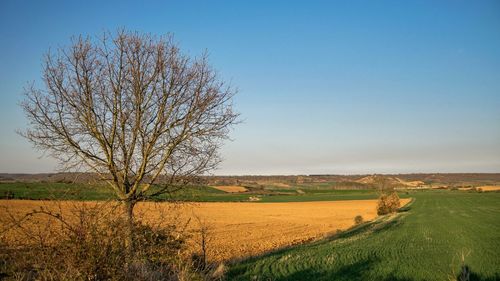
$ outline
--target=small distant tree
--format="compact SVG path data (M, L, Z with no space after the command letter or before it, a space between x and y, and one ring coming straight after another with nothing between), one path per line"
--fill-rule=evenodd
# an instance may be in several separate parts
M396 212L400 206L400 200L398 195L393 184L390 179L382 175L376 175L374 183L379 193L379 197L377 207L377 214L382 215Z
M390 192L392 193L382 193L379 198L377 206L377 214L379 215L383 215L391 213L395 213L400 207L400 199L398 195L395 191Z
M361 215L357 215L354 219L355 224L357 225L363 223L364 221L363 217Z
M108 33L100 39L78 37L67 47L46 55L43 70L44 88L28 87L22 105L30 127L21 134L34 144L35 148L45 151L60 161L62 170L92 171L105 181L123 204L130 231L128 246L132 249L133 208L138 201L182 188L199 176L215 168L220 161L217 152L232 125L236 123L238 114L233 111L232 98L236 91L222 80L208 62L206 55L193 59L182 54L170 35L163 37L124 31L120 31L115 34Z

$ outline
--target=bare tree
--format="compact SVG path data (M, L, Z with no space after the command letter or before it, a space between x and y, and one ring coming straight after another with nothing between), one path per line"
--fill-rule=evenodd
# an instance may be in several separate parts
M59 49L55 54L50 52L46 56L43 69L43 80L46 86L41 89L32 85L26 89L22 106L29 122L29 129L21 133L38 149L48 153L59 160L63 169L92 171L105 180L125 207L125 211L132 229L133 223L133 208L138 201L183 187L195 177L211 170L220 162L217 152L232 125L236 123L238 114L233 111L232 100L236 90L225 83L208 63L206 55L194 59L182 54L170 35L163 37L124 31L119 31L115 34L107 33L99 39L77 37L69 47Z

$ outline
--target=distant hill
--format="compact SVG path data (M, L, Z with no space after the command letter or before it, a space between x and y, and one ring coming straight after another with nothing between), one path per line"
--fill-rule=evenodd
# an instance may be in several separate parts
M95 174L91 173L46 173L30 174L18 173L14 174L8 173L0 173L0 182L47 182L70 183L87 183L99 181L99 177Z
M373 187L376 185L376 181L382 177L391 185L397 186L416 187L429 184L437 185L456 186L467 186L496 185L500 185L500 173L429 173L425 174L410 174L344 175L287 175L261 176L257 175L243 176L205 176L201 177L203 183L210 185L240 185L251 186L272 185L276 187L285 188L291 186L304 184L341 183L345 185ZM89 173L56 173L34 174L20 174L0 173L0 182L53 182L76 183L90 183L101 182L100 178L95 174Z
M394 186L415 187L419 187L425 185L425 182L419 180L409 181L404 180L400 178L391 176L375 175L369 175L356 180L356 182L364 184L372 185L376 185L382 183L380 182L385 181L385 184L389 186Z

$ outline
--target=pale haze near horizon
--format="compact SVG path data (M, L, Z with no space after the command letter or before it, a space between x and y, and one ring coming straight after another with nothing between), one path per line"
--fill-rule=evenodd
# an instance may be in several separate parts
M388 1L343 3L339 2L278 2L271 4L264 2L240 3L223 1L210 4L201 2L191 6L181 2L152 2L148 5L90 2L85 6L61 1L42 4L35 1L1 1L0 6L0 37L5 38L0 47L0 172L21 173L54 172L57 162L37 151L14 131L27 127L19 103L24 86L30 81L40 84L42 58L48 49L68 45L71 36L80 34L98 36L105 30L113 31L120 27L157 34L172 32L184 51L194 56L208 49L212 64L228 80L240 90L235 99L235 107L244 121L231 131L232 140L226 143L221 152L224 160L214 174L345 174L433 172L500 172L500 4L496 1L469 2L453 1L418 1L401 3Z

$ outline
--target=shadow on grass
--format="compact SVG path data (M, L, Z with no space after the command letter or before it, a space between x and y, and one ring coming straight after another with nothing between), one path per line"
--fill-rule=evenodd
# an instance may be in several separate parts
M496 273L494 276L484 277L478 274L471 270L471 266L465 265L461 267L461 272L456 276L456 280L459 281L496 281L500 280L500 273Z
M371 268L375 267L375 264L380 262L380 260L376 258L371 258L359 261L352 264L329 270L324 270L312 269L310 268L295 272L286 276L278 278L269 278L270 280L279 281L306 280L368 280L391 281L413 281L413 279L405 278L401 278L391 275L384 277L373 276L369 274Z
M269 273L258 276L257 275L247 276L239 279L235 278L239 280L250 280L261 281L265 280L280 281L307 280L314 280L318 281L327 280L340 280L338 281L347 280L367 280L390 281L414 281L410 278L402 278L390 274L384 277L370 275L370 269L374 267L376 263L380 263L380 260L374 257L354 262L355 263L336 268L329 269L308 268L293 272L288 275L276 277L277 276L270 276ZM234 280L231 277L227 280Z
M315 268L306 268L298 271L290 272L290 274L279 278L272 276L267 276L269 272L259 272L260 276L247 276L255 265L254 263L258 262L262 259L277 260L284 256L291 254L305 247L315 247L341 240L362 238L362 235L368 235L390 230L400 225L405 214L396 214L381 217L373 221L363 223L353 227L353 228L330 235L323 239L314 242L291 246L268 252L262 255L252 257L236 264L231 268L227 274L228 280L246 280L249 278L252 280L347 280L372 280L373 276L369 277L368 274L375 264L380 262L375 256L364 260L356 261L352 264L337 268L334 267L328 270ZM390 276L386 278L375 278L379 280L411 281L411 279L400 279L395 276Z
M388 215L380 217L373 221L363 223L344 231L340 231L327 237L326 239L318 241L318 243L330 242L334 240L352 238L358 235L366 233L376 233L386 231L398 226L404 222L402 221L403 215L401 214L396 214L394 215Z
M414 204L415 200L415 198L411 198L410 202L409 202L405 205L401 207L396 211L399 213L404 213L410 211L413 204Z

